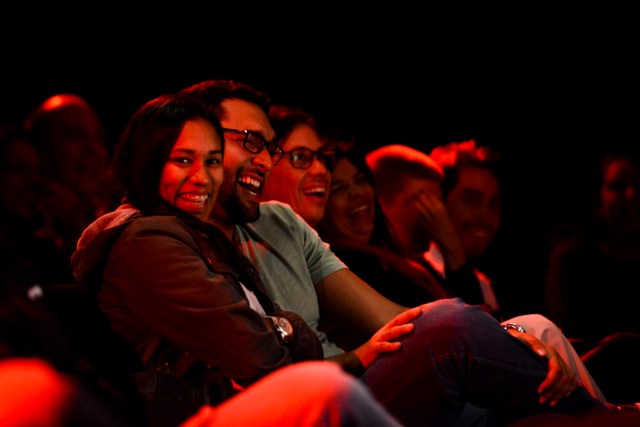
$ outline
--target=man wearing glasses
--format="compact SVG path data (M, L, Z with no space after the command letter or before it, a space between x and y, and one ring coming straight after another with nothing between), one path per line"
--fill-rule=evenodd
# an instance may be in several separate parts
M325 359L339 363L344 370L360 377L378 399L405 425L455 426L467 401L493 411L503 425L533 414L552 411L576 414L604 408L581 387L553 348L525 333L515 340L495 319L478 308L465 305L458 299L444 299L412 309L400 306L383 297L355 275L336 257L313 229L287 205L276 201L259 203L267 179L282 156L287 156L291 167L318 164L331 158L320 146L286 147L281 154L273 144L277 134L271 126L268 115L268 99L245 85L231 81L207 81L184 89L219 109L220 120L225 130L224 180L211 219L247 256L258 271L268 293L281 308L298 313L316 333L322 344ZM372 338L352 351L344 352L319 329L320 314L347 330L361 330ZM306 152L295 148L308 148L313 155L305 157ZM328 190L328 177L323 196Z
M284 151L284 159L273 167L269 178L265 183L262 201L275 200L289 204L314 230L324 215L331 179L330 171L335 161L335 152L324 147L324 141L319 137L316 120L310 113L297 109L281 105L272 105L269 111L270 122L276 134L276 140L278 144Z

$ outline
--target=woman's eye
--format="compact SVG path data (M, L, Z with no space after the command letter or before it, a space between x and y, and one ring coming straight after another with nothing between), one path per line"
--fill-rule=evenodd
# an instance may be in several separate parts
M344 184L340 183L341 184L332 185L330 189L330 193L334 193L343 191L348 187Z
M190 160L184 157L177 157L169 159L171 162L181 164L188 164Z
M356 177L355 182L358 184L368 184L366 177L362 176L358 176L360 177Z

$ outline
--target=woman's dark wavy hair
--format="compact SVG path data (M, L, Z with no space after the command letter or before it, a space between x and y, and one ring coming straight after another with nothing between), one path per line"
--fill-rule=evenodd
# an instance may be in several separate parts
M300 108L277 104L278 105L271 105L268 115L270 123L276 135L276 142L282 147L282 141L287 138L292 131L300 124L304 124L319 132L317 120L313 114Z
M115 177L124 192L124 200L142 212L143 215L172 215L183 221L187 226L205 233L216 254L223 259L229 259L237 268L238 273L246 283L251 283L253 268L250 262L232 243L219 228L179 209L162 199L159 193L158 188L162 169L186 121L193 119L200 118L210 121L221 138L222 148L224 153L224 141L222 128L218 118L218 107L202 98L183 92L172 94L165 94L147 102L134 113L121 136L114 152L113 169Z
M369 141L359 139L352 131L339 129L332 130L327 130L322 134L327 147L333 149L336 153L336 159L345 158L353 164L357 169L363 173L366 180L373 188L374 184L373 175L366 161L366 156L367 152L366 147L370 147ZM374 199L374 221L373 230L368 244L379 245L389 242L391 238L380 206L376 196Z
M223 152L224 150L224 141L222 128L215 108L195 97L184 93L162 95L147 102L136 111L128 122L115 148L112 169L117 183L126 201L145 213L152 213L168 205L159 195L158 187L162 169L186 121L201 118L210 121L221 138Z

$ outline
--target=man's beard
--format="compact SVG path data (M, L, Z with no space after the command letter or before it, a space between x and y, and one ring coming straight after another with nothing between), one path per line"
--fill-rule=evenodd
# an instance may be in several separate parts
M241 224L254 222L259 218L260 214L259 205L249 204L244 203L243 199L240 194L245 191L237 182L237 178L233 172L225 168L223 180L217 200L217 204L225 213L229 222L236 224Z

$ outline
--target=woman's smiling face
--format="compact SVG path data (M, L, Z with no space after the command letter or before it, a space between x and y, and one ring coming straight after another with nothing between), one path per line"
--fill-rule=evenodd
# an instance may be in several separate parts
M221 138L211 123L203 119L186 121L177 140L172 149L167 161L163 166L158 190L162 199L185 212L195 216L204 221L208 221L217 197L223 177L223 169L222 165L223 157Z
M372 232L374 223L374 192L364 173L358 169L348 158L340 157L337 161L333 170L331 186L322 224L323 229L329 239L335 237L353 239L364 242L368 242Z

